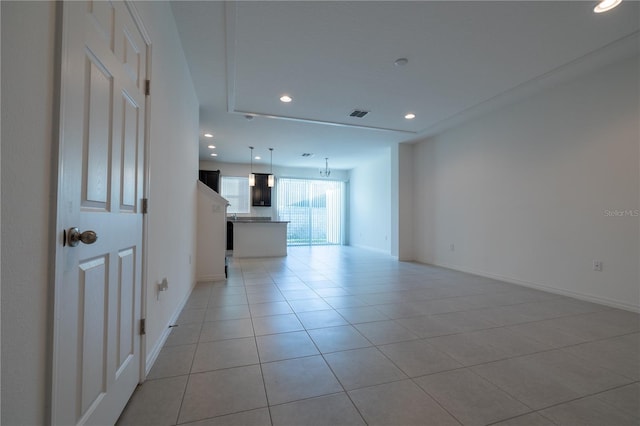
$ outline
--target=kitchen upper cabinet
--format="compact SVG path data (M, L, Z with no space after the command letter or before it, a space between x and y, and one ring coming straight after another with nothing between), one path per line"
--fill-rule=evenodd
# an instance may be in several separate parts
M269 207L271 206L271 189L268 185L268 178L269 174L255 173L255 185L252 189L252 206Z
M219 193L219 184L220 170L211 171L207 170L199 170L199 180L209 187L215 191Z

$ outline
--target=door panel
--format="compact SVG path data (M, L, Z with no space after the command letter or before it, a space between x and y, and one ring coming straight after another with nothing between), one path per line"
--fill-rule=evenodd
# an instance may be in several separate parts
M129 30L125 27L124 29L124 43L122 56L122 60L125 66L125 70L133 83L138 87L141 88L141 83L145 77L140 75L141 68L141 62L142 56L139 50L143 47L141 39L131 34Z
M145 101L144 86L147 46L125 4L113 1L73 2L63 3L63 28L58 206L57 222L60 231L74 227L97 232L98 238L94 244L64 245L62 237L56 249L56 264L52 410L52 424L114 424L139 380L141 362L139 321L141 317L142 289L142 216L140 199L143 195Z
M138 134L139 120L144 118L140 116L140 109L133 99L125 93L122 94L123 112L123 134L122 143L121 192L120 196L121 202L121 210L134 212L136 207L137 189L136 181Z
M89 56L87 60L89 70L87 78L85 117L86 122L84 125L87 130L85 134L84 142L85 146L83 150L85 154L83 184L86 194L83 205L89 207L99 207L107 210L110 190L109 185L111 138L112 109L111 107L113 95L112 78L103 67L97 66L93 57Z
M113 38L115 21L115 9L112 3L108 1L96 1L87 3L89 11L89 15L92 19L94 26L95 24L96 33L101 35L105 41L105 45L113 49L114 42Z
M80 299L82 316L77 327L82 330L82 356L78 365L82 379L82 388L80 392L82 413L86 411L101 395L106 389L106 379L107 375L105 359L106 353L108 317L106 303L108 292L108 262L106 256L80 263Z
M135 311L134 307L135 299L135 279L136 275L135 266L136 262L135 255L135 248L129 248L119 252L118 303L117 311L118 319L117 331L118 335L116 339L118 346L117 353L118 357L116 361L117 371L117 376L134 354L135 322Z

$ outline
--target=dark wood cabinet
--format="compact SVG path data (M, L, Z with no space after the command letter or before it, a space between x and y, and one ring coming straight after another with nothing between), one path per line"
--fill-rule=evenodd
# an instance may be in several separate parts
M226 249L229 250L233 250L233 222L231 221L227 221L227 226L226 245Z
M208 170L199 170L199 180L219 194L219 184L220 170L216 170L212 171Z
M268 185L268 178L269 174L255 173L255 185L252 189L252 206L271 207L271 189Z

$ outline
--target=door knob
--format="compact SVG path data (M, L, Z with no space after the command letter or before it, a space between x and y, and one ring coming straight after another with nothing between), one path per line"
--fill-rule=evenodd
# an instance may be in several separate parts
M93 244L97 239L97 235L94 231L88 230L81 233L77 227L73 227L75 228L70 228L67 232L67 244L72 247L76 246L81 242L85 244Z

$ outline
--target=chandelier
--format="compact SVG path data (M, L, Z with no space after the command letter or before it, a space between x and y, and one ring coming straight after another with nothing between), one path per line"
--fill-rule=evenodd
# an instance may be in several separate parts
M320 170L320 173L321 177L329 177L331 173L330 169L328 167L328 158L325 158L325 168L324 170Z

